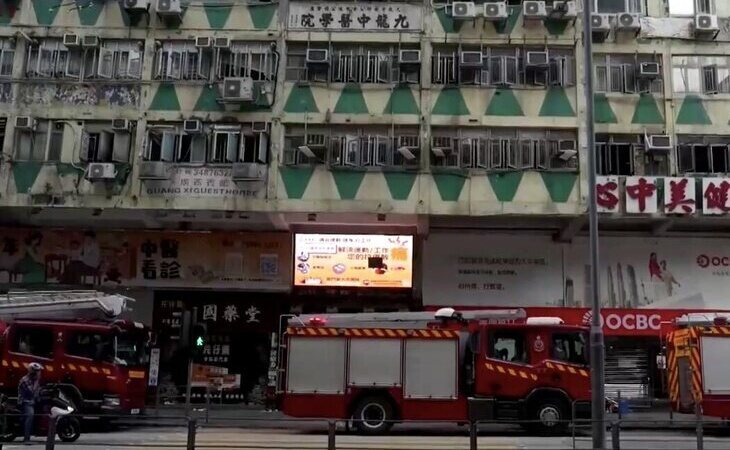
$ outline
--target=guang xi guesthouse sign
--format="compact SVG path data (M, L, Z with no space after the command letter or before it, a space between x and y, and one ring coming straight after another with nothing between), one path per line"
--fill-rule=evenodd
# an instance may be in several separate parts
M422 11L420 5L398 3L322 2L292 2L289 7L288 28L292 30L303 31L363 31L396 32L421 31L422 27Z
M730 212L730 178L708 177L704 178L633 176L624 177L625 181L623 191L621 187L621 179L617 176L597 176L596 197L598 211L602 213L611 213L648 214L663 213L669 215L691 215L697 213L705 215L724 215Z

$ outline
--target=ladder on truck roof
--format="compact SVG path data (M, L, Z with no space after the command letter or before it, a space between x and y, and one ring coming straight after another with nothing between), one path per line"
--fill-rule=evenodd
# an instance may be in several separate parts
M290 317L288 323L289 327L298 327L314 325L329 327L346 328L350 327L365 328L419 329L426 328L428 324L444 320L456 320L457 316L450 319L437 317L436 312L394 312L392 313L357 313L309 314ZM459 318L464 320L509 321L526 319L526 313L523 308L511 309L478 310L459 312Z
M30 319L35 320L74 320L78 319L95 320L112 320L128 309L128 302L134 302L132 298L116 294L112 294L91 290L70 290L66 291L12 291L4 295L0 295L0 320Z

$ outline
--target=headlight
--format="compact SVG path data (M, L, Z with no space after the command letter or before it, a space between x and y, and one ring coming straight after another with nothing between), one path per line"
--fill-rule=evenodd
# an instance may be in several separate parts
M115 396L105 396L103 400L103 404L104 406L115 407L119 407L120 405L120 398Z

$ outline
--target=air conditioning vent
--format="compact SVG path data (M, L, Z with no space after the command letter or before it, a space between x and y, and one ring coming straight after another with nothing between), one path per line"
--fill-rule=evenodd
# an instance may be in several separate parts
M139 179L144 180L165 180L169 179L169 175L168 168L170 167L167 162L159 161L141 161L139 164Z
M671 136L667 135L648 135L648 133L645 137L646 151L654 153L669 153L672 149L672 141Z
M306 54L306 63L311 64L329 64L329 53L327 49L307 49Z
M399 50L399 57L398 62L402 65L419 65L421 62L421 51L419 50L407 49L409 50Z
M88 48L95 48L100 46L100 40L99 36L95 35L88 35L83 37L82 42L82 46Z
M177 17L181 16L182 12L181 4L180 0L157 0L157 6L156 10L159 15L165 17Z
M36 123L35 119L29 116L17 116L15 119L15 128L22 130L35 130L36 126Z
M477 16L476 11L476 6L474 2L469 2L457 1L452 3L451 12L452 17L456 19L463 19L474 18Z
M576 1L556 0L552 3L551 17L563 19L572 19L577 18L577 13L578 13Z
M599 32L610 32L611 28L611 15L605 14L592 14L591 18L592 24L592 30L594 33Z
M149 0L123 0L123 8L128 11L133 12L139 12L148 10L150 5Z
M540 1L534 0L525 0L523 3L523 17L526 19L537 19L541 20L546 18L547 16L546 2L541 0Z
M216 48L229 48L231 44L231 41L229 37L215 37L213 40L213 47Z
M239 162L232 165L232 179L235 181L256 181L263 180L266 176L266 165L257 163L247 163Z
M81 45L81 40L79 35L71 33L65 33L63 36L63 45L69 48L73 48L78 47Z
M113 163L89 163L86 172L86 178L91 181L96 181L111 180L115 179L116 175L115 167Z
M203 129L202 122L199 120L193 119L183 120L183 131L188 134L197 134L202 133Z
M575 140L560 140L558 143L558 152L556 156L561 159L567 161L576 157L578 153Z
M206 48L211 47L212 43L212 38L207 36L199 36L195 38L195 47L198 48Z
M509 15L507 7L507 3L503 1L503 2L490 3L486 3L483 5L484 9L483 14L486 21L502 21L507 19Z
M659 63L655 62L645 62L641 63L640 62L638 75L642 78L653 79L660 77L661 73L661 68Z
M243 77L241 78L224 78L222 85L222 100L232 102L245 102L253 100L253 81L251 77Z
M640 15L632 13L622 13L618 15L616 28L619 30L626 31L632 31L636 32L640 31L641 27L640 20Z
M113 119L112 122L111 128L115 131L129 131L131 127L130 121L127 119Z
M531 68L545 69L549 67L549 60L547 52L527 52L526 59L526 67Z
M463 67L479 67L483 66L483 55L481 51L462 51L460 54L460 65Z
M715 33L720 30L718 16L710 14L698 14L695 18L695 32L699 34L708 33Z

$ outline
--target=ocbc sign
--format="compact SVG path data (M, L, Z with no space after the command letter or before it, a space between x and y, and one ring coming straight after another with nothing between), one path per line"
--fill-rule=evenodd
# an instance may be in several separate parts
M611 330L618 330L622 329L627 330L660 330L661 316L658 314L654 314L650 315L630 313L622 314L611 313L601 318L601 325Z

